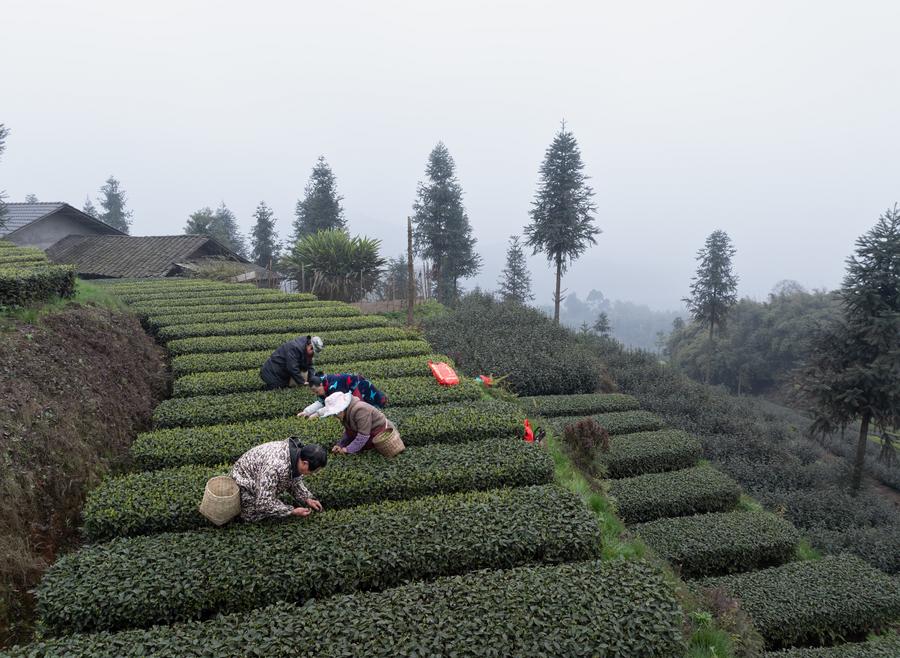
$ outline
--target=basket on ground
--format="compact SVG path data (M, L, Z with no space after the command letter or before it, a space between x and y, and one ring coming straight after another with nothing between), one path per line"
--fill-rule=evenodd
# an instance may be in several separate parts
M203 499L200 505L199 510L202 515L218 526L224 525L240 514L240 495L239 488L235 481L229 476L217 476L208 480L205 489Z
M404 450L405 446L396 427L391 424L389 424L386 430L372 440L374 447L383 457L392 458Z

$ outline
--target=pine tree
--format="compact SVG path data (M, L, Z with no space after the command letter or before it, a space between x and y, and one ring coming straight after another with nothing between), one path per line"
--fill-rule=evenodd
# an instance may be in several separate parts
M611 331L611 325L607 314L605 311L601 311L598 315L592 327L594 332L602 336L608 336Z
M501 278L498 282L498 292L502 299L506 301L512 300L522 304L534 299L531 289L531 278L528 270L524 251L519 243L520 237L515 235L510 237L510 240L506 255L506 266L501 274Z
M337 194L336 179L324 156L320 156L317 161L305 190L303 199L297 202L293 227L293 241L322 230L346 229L346 225L341 204L342 197Z
M732 258L736 252L727 233L721 230L716 230L708 236L702 249L698 251L697 258L699 264L696 274L692 280L690 297L684 299L694 320L704 326L708 327L708 355L705 381L709 384L711 366L715 349L714 344L714 332L724 324L728 310L738 301L736 293L738 278L732 271Z
M251 234L251 260L261 267L267 267L278 258L277 234L275 230L275 219L273 210L263 201L258 206L253 216L255 221Z
M890 438L887 429L900 426L900 293L900 211L896 205L881 216L874 227L856 241L856 253L847 260L847 270L839 296L842 308L842 317L821 333L814 342L809 363L799 371L798 385L813 404L816 416L810 431L822 435L832 434L858 420L860 424L852 480L852 491L858 491L861 483L870 426L881 428L884 438ZM893 455L893 446L890 441L884 441L882 456Z
M7 210L5 202L6 194L2 191L0 191L0 228L4 228L6 224L6 220ZM10 132L8 128L6 128L4 124L0 123L0 157L4 153L6 146L5 141Z
M429 262L438 302L449 304L456 300L459 294L458 280L476 275L481 267L481 258L474 250L476 240L473 236L468 217L462 204L462 189L455 175L455 164L446 146L440 141L430 153L426 169L427 183L419 182L417 198L413 206L415 230L414 235L416 253Z
M126 197L124 191L120 189L120 182L111 175L100 189L101 196L98 201L103 211L98 214L98 219L128 235L130 229L132 212L126 209Z
M242 257L246 257L246 248L243 237L239 232L235 216L223 203L214 211L207 206L190 215L184 230L185 234L203 235L213 238L224 246Z
M94 218L98 218L98 212L96 208L91 200L89 196L87 196L83 205L82 212Z
M25 200L26 203L38 203L39 201L38 197L34 194L30 194L26 195Z
M559 323L560 303L562 299L561 279L569 264L578 257L592 244L596 244L596 235L602 231L593 224L596 207L592 201L593 191L587 184L588 177L583 173L584 166L574 133L567 130L564 122L546 152L539 174L540 182L530 214L532 221L525 229L527 244L533 248L535 254L543 252L555 267L554 322Z

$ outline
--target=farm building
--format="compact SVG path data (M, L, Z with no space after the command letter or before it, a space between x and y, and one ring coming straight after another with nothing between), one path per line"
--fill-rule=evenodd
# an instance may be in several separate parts
M46 250L60 240L72 235L91 236L113 235L122 237L122 232L65 203L59 202L36 202L34 203L6 203L7 212L5 226L0 229L0 237L23 247L32 247Z
M278 275L255 265L208 236L196 235L153 236L103 235L69 235L51 246L46 253L52 262L74 265L78 275L84 278L156 278L185 276L209 266L221 265L225 263L234 264L236 272L233 277L235 281L256 283L261 286L276 285L279 281Z

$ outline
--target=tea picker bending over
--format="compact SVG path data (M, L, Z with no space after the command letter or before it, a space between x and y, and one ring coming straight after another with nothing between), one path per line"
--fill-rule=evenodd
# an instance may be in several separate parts
M336 392L326 398L324 408L319 412L320 418L335 415L340 419L344 429L343 437L332 449L332 453L341 454L354 454L367 449L375 447L373 442L386 432L385 437L396 435L399 440L399 434L396 428L379 409L355 397L349 392Z
M319 398L296 415L300 417L319 418L325 407L325 398L336 392L350 393L355 397L376 407L383 409L388 402L387 396L373 385L370 381L360 375L347 373L327 374L319 373L310 377L308 381L309 386Z
M268 389L275 389L306 385L308 377L315 374L313 363L314 355L320 353L324 346L323 340L317 336L301 336L285 343L275 350L260 370L260 377L266 384Z
M295 516L302 517L308 516L312 510L321 512L322 506L305 485L302 477L326 466L328 456L325 449L317 444L304 445L292 437L286 440L269 442L251 448L239 458L232 468L231 476L239 487L240 495L241 518L246 521L257 521L265 518ZM294 507L281 501L280 495L289 491L300 505Z

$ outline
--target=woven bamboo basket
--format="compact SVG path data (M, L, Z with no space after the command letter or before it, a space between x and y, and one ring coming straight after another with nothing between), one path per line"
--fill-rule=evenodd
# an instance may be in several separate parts
M376 437L373 441L374 448L384 457L391 458L402 452L406 448L396 427L391 424L388 429Z
M235 481L229 476L217 476L208 480L205 489L203 498L199 508L200 513L217 526L224 525L240 514L240 495L239 488Z

